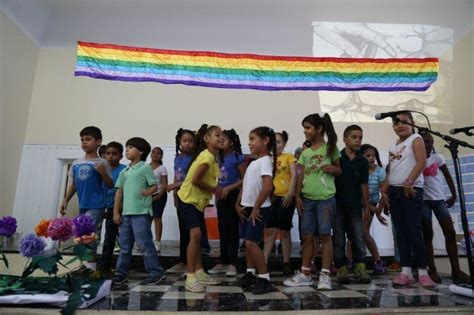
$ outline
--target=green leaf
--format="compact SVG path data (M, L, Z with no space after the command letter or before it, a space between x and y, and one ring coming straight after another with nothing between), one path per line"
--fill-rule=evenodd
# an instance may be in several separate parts
M75 256L69 260L65 263L65 265L69 265L78 260L79 260L79 257L77 256Z
M9 268L9 265L8 260L4 253L2 251L1 255L2 253L2 257L1 259L4 263L7 269Z
M38 260L37 265L38 263L38 268L45 272L49 274L55 274L58 272L57 261L55 256L51 257L40 257L42 258Z
M82 301L81 296L81 288L84 282L84 278L81 276L77 277L71 277L69 278L71 286L72 286L72 292L69 297L66 306L61 310L61 314L66 315L73 315L78 306L80 305Z
M74 246L73 252L74 254L75 255L80 257L84 255L88 252L88 248L84 245L80 244L82 245L78 245Z

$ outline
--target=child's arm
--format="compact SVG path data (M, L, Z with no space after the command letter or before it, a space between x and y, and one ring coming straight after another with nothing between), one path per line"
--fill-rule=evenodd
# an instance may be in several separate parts
M385 214L388 215L390 214L390 205L388 195L389 182L388 180L390 172L390 164L388 164L385 169L386 173L385 179L380 183L380 186L381 200L379 204L379 207L383 209Z
M246 221L247 219L247 217L245 215L244 209L241 205L242 191L242 189L239 193L235 206L235 209L239 217L241 222L243 223L245 219Z
M122 210L123 194L123 189L121 188L117 188L115 195L114 202L113 218L113 222L117 225L119 225L122 223L121 214Z
M454 183L450 173L445 163L440 168L445 178L447 184L449 188L451 193L451 197L447 200L446 199L446 204L448 207L452 207L456 201L457 195Z
M222 191L220 194L215 196L219 199L225 200L227 197L229 192L230 192L241 187L243 183L243 179L247 166L244 164L246 163L243 163L239 164L238 168L240 175L240 180L233 184L229 185L222 189Z
M199 164L194 175L192 179L192 184L196 186L202 190L207 191L211 193L213 193L219 190L221 188L209 185L203 181L204 177L206 173L209 169L209 165L206 163L201 163L203 164Z
M142 191L142 195L146 197L146 196L150 196L154 194L158 189L157 183L153 185L149 186L149 188L145 189Z
M271 176L267 175L263 175L262 178L262 188L258 196L251 213L249 217L252 221L253 225L255 225L255 220L260 221L262 221L262 218L260 214L260 208L261 206L270 195L272 193L273 189L273 180Z
M95 168L102 178L103 182L105 183L108 188L113 188L114 186L113 180L109 175L107 171L106 165L103 163L97 163L95 166Z
M324 165L320 167L321 170L326 173L335 176L340 176L342 173L342 169L341 171L339 159L336 160L332 161L332 163L330 164Z
M76 192L75 183L74 185L74 180L71 176L70 178L70 183L67 189L67 191L63 201L60 207L60 213L61 215L65 215L67 210L68 203L72 197L73 197Z
M304 176L305 168L303 165L298 164L296 170L296 186L295 201L296 205L299 215L302 215L304 209L304 205L301 197L301 193L303 185Z
M161 183L162 187L161 191L157 194L153 196L153 200L156 201L162 198L167 191L167 187L168 183L167 175L162 175L161 178Z
M286 195L284 196L282 204L284 207L288 207L291 203L292 199L295 195L296 186L297 178L297 169L296 162L294 162L290 164L290 172L291 176L290 185L289 189Z
M413 150L415 155L416 163L415 167L413 169L406 180L404 186L405 196L408 198L414 198L416 194L415 190L413 189L413 185L416 180L420 175L426 165L426 150L422 138L416 138L413 142Z

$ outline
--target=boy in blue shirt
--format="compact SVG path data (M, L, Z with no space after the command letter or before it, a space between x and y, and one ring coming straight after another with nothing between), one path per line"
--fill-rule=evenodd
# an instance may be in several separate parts
M129 139L126 143L126 157L131 161L128 167L122 170L115 185L117 189L115 197L113 220L115 224L120 225L119 230L119 242L121 250L119 256L116 267L116 271L112 280L114 287L121 287L126 284L131 262L133 245L136 242L139 249L143 254L145 268L149 275L142 283L144 285L154 285L165 279L164 271L159 262L150 227L152 218L152 196L157 190L156 180L150 165L145 163L147 157L151 150L151 145L145 140L137 137Z
M102 255L99 266L99 276L111 277L112 262L116 239L118 235L118 226L113 221L113 215L114 201L116 189L115 187L112 188L104 187L107 192L107 202L105 216L106 220L105 227L105 234L103 246ZM123 156L123 145L114 141L107 144L105 154L106 159L110 164L113 181L115 185L121 171L126 168L126 165L119 163Z
M89 126L80 131L81 147L85 153L84 157L74 161L69 171L69 176L73 178L70 183L63 201L60 207L60 211L61 215L65 215L67 210L68 203L76 192L79 200L80 214L85 214L93 218L96 226L96 234L100 236L100 227L107 201L106 191L103 186L104 184L108 187L113 187L113 182L109 163L98 155L98 149L102 142L102 134L100 129L93 126ZM86 263L86 267L91 270L95 271L97 266L95 252L92 260Z

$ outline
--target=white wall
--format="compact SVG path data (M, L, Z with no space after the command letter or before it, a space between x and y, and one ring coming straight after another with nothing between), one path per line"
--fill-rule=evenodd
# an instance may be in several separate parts
M33 43L30 38L23 33L0 11L0 216L12 213L13 208L16 184L22 149L24 143L34 77L36 72L36 67L39 50Z

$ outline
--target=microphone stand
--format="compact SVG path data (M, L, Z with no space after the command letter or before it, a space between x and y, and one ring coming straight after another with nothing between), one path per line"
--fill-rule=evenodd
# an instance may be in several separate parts
M458 146L474 149L474 146L468 143L440 133L425 127L420 127L410 122L393 117L394 121L406 124L418 129L420 131L426 132L441 138L448 143L444 146L450 150L454 166L456 181L461 211L461 219L466 247L466 251L470 275L471 288L474 292L474 264L473 260L471 239L469 233L469 228L466 211L465 199L460 170L460 165L458 153Z

